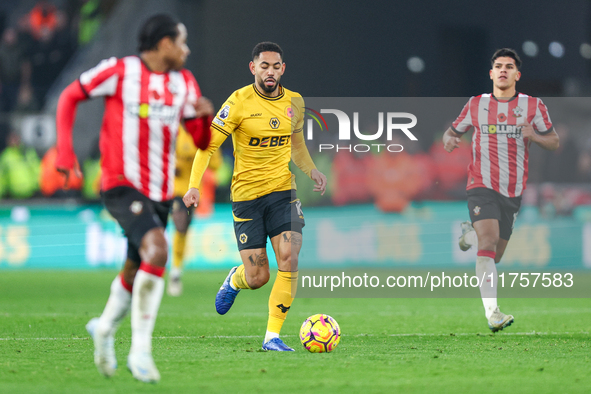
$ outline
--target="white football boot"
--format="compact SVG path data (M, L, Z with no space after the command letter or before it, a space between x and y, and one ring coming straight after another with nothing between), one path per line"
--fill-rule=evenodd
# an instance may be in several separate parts
M157 383L160 379L160 374L154 363L151 353L147 352L137 352L135 353L131 352L128 357L127 367L128 367L135 379L148 383Z
M494 333L503 329L511 325L514 321L514 317L511 315L507 315L501 312L500 311L498 306L494 311L490 318L488 319L488 323L490 330Z
M114 338L110 331L106 333L102 333L98 328L99 318L94 317L86 324L86 329L93 339L94 345L94 361L97 368L101 374L107 377L113 376L117 367L117 363L114 346Z

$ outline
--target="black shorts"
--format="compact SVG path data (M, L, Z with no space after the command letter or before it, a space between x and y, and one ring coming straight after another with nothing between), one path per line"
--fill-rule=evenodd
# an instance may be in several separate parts
M138 264L142 261L139 255L139 250L142 239L147 232L154 228L160 227L165 228L167 223L168 215L172 204L172 200L161 202L156 202L150 199L137 190L131 187L121 186L100 193L105 207L108 211L117 221L122 228L128 240L128 245L127 258Z
M239 250L250 249L266 248L267 237L271 238L285 231L295 231L301 233L305 223L300 201L297 197L295 189L286 191L274 192L251 201L241 201L232 203L232 207L235 233Z
M172 201L172 205L171 212L175 212L179 211L184 213L188 216L192 218L192 216L195 210L195 206L193 205L187 208L183 200L183 197L177 196L175 196Z
M509 240L512 233L514 224L521 204L522 197L506 197L491 189L481 187L467 190L469 212L472 223L484 219L495 219L499 221L500 239Z

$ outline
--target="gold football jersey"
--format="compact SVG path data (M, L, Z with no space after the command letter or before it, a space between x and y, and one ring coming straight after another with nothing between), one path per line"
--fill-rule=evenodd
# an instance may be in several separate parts
M304 102L301 96L280 86L279 96L271 98L260 94L253 83L236 91L224 103L212 122L212 140L206 152L198 151L195 157L189 187L198 187L201 178L210 156L223 142L228 136L232 136L235 159L231 190L232 201L246 201L255 199L273 192L295 189L295 178L289 170L289 163L291 159L292 132L302 132L304 119Z

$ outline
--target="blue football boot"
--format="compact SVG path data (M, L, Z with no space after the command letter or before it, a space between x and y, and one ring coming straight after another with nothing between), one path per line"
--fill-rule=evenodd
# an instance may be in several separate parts
M235 273L238 267L236 266L231 269L228 275L224 281L218 292L216 296L215 303L216 311L221 315L227 313L232 306L236 297L240 290L240 289L237 290L233 289L230 283L232 275Z
M280 338L276 337L263 344L262 348L263 350L272 351L294 351L294 349L286 345Z

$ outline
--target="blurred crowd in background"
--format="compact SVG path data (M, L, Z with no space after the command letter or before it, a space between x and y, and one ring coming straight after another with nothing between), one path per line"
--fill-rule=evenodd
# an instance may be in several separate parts
M42 110L49 89L77 50L91 42L115 3L115 0L64 0L57 5L49 0L15 2L12 7L7 3L0 13L0 198L22 199L41 196L83 196L96 199L98 156L85 158L84 172L89 181L84 183L81 171L76 171L66 191L63 176L54 170L55 148L41 150L23 142L21 126L27 122L14 122L15 118L35 114Z
M95 151L87 157L82 157L78 170L72 173L69 188L65 190L63 176L54 170L55 148L40 150L32 144L27 144L19 127L24 122L14 122L12 117L34 114L43 109L47 93L60 73L78 50L91 43L118 0L63 0L57 4L48 0L18 2L20 6L0 8L0 198L17 200L39 197L72 197L90 200L99 199L100 162L97 138ZM440 136L449 125L441 124L441 130L434 131L433 143L410 147L399 153L359 153L342 150L336 153L310 152L318 167L328 175L330 188L327 196L321 197L311 192L311 187L300 187L298 192L308 205L337 205L375 203L382 211L401 212L413 201L436 200L465 200L466 170L470 159L471 149L466 137L461 148L450 154L444 151ZM535 146L531 148L528 192L524 197L525 203L540 206L549 214L569 214L574 205L591 204L591 136L582 144L580 138L573 138L573 130L565 123L556 123L556 129L560 137L560 148L552 153ZM229 185L232 169L232 147L229 139L223 147L223 164L216 171L216 202L229 202Z
M0 45L0 80L1 84L0 107L1 112L40 110L43 106L46 94L56 78L78 48L87 45L93 38L100 27L111 2L98 0L71 0L64 2L64 8L59 8L50 0L39 0L29 11L21 15L0 15L1 40Z

